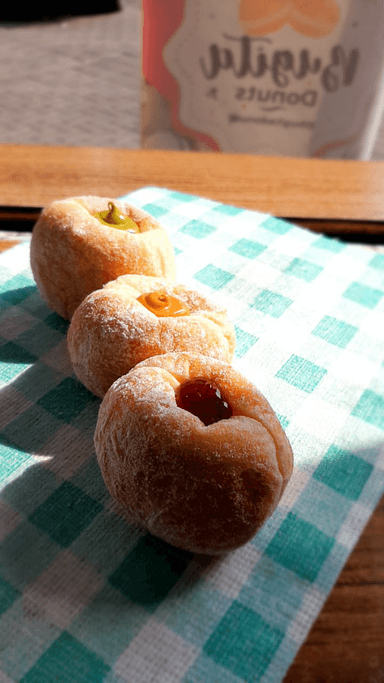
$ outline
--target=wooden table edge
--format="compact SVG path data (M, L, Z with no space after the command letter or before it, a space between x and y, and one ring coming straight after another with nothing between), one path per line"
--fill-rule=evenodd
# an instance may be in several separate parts
M8 207L18 207L22 211L38 209L57 199L88 194L112 197L121 196L139 188L156 186L204 197L229 204L295 220L321 220L329 223L329 230L336 221L339 231L355 229L358 222L366 232L384 234L384 163L257 156L250 155L151 150L132 150L88 147L67 147L40 145L19 145L1 144L0 149L0 205L4 210Z

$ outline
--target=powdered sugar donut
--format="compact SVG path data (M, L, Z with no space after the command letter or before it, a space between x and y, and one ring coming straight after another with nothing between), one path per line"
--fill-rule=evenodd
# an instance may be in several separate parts
M43 210L32 232L30 259L32 271L41 295L51 308L63 317L70 320L77 307L88 294L124 273L137 273L168 278L174 281L176 272L173 247L164 228L149 214L130 205L126 202L91 196L84 196L53 202Z
M171 353L145 360L111 386L101 403L95 435L95 447L102 474L110 493L121 505L128 519L141 523L153 534L178 547L194 552L209 554L219 554L238 547L249 541L276 507L292 473L293 457L289 442L274 412L266 399L248 380L226 363L214 359L188 353Z
M76 375L89 390L102 397L116 379L130 371L136 364L149 357L170 352L190 350L229 362L232 360L235 346L235 334L233 325L227 319L226 311L213 303L199 293L180 284L175 284L164 279L137 275L123 275L86 297L74 313L67 335L69 353Z

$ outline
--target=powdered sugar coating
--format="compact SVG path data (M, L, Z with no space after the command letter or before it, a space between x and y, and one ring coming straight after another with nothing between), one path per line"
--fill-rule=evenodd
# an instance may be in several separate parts
M68 349L76 375L89 390L102 397L116 379L130 371L136 364L149 357L171 352L185 351L192 348L198 353L231 362L235 346L235 334L233 326L228 320L224 309L210 302L207 298L183 285L170 282L164 279L138 275L124 275L109 283L102 289L90 294L75 311L68 332ZM138 301L138 296L159 290L176 297L189 307L190 315L178 317L158 317Z
M32 271L41 295L51 308L64 318L71 319L73 313L84 298L110 281L125 273L141 273L147 275L164 277L171 280L175 279L176 271L173 247L164 228L149 214L123 201L113 200L119 212L132 218L140 226L140 233L131 233L101 224L93 214L108 209L109 198L85 196L53 202L44 209L34 227L32 235L30 258Z
M179 547L195 552L210 554L222 553L246 543L274 510L292 473L293 457L289 442L276 416L264 396L245 378L226 363L199 355L184 353L171 353L145 360L111 386L101 404L95 435L95 448L103 476L111 495L123 505L129 518L142 523L151 533ZM233 410L233 416L206 427L199 419L176 405L175 393L181 382L200 376L214 382L226 396Z

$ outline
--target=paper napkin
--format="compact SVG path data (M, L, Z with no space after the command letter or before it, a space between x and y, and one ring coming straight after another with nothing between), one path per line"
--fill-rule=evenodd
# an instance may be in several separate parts
M168 231L177 255L178 280L226 307L236 329L237 343L234 365L263 392L278 415L293 447L296 468L280 505L257 535L245 546L221 558L200 557L175 548L126 523L117 512L101 478L94 453L93 437L100 401L79 384L71 368L66 347L67 323L47 308L36 289L29 266L29 245L25 242L0 256L0 380L1 525L2 541L0 597L0 680L9 683L273 683L281 681L310 629L384 489L384 253L304 230L274 217L159 188L143 188L124 198L155 216Z

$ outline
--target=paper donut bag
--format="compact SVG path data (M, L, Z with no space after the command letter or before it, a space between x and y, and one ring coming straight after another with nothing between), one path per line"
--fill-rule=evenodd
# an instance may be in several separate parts
M144 148L176 149L324 157L369 159L384 106L383 87L384 2L379 0L195 0L143 0L143 69L142 144Z

